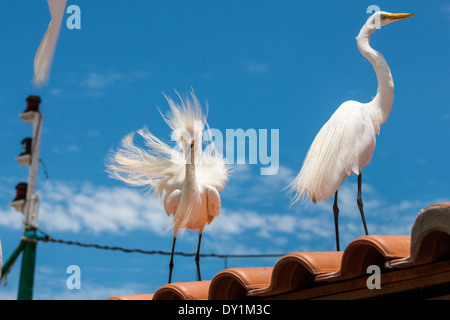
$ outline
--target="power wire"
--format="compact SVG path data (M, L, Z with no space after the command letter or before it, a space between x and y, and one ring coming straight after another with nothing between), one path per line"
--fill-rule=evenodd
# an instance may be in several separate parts
M44 161L40 158L39 161L42 165L46 181L44 185L37 193L38 194L39 194L45 190L48 186L50 182L48 172Z
M115 246L110 246L94 244L88 244L75 241L71 241L56 239L47 234L41 230L37 229L44 237L37 239L46 242L52 242L64 244L69 245L74 245L84 247L89 247L106 250L120 251L130 253L156 254L165 255L171 255L171 252L155 250L132 249ZM257 258L276 257L280 257L286 254L220 254L210 253L208 254L200 254L200 256L204 257L231 258ZM197 253L174 252L174 255L187 256L195 256Z

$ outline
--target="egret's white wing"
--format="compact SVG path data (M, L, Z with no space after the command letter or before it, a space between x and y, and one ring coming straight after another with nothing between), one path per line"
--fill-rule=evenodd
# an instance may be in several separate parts
M340 106L321 129L315 138L305 158L301 171L290 185L290 190L295 193L294 202L308 195L313 202L325 200L331 197L336 191L343 180L353 173L359 174L364 166L370 161L375 145L375 131L369 115L365 113L361 103L354 101L347 101Z
M48 79L55 50L60 30L66 4L66 0L47 0L51 16L51 20L44 36L39 46L35 56L34 65L34 74L33 83L37 86L43 85Z
M164 207L165 211L168 216L175 214L179 205L182 193L181 189L176 189L171 192L171 193L166 195L164 198Z
M205 125L207 129L204 133L204 135L209 144L205 148L202 153L197 166L196 171L197 180L200 187L207 186L211 186L215 188L219 191L222 191L225 186L230 174L231 168L226 162L222 155L216 148L214 144L214 140L212 136L211 129L210 131L208 125L205 121Z
M222 157L203 154L201 162L197 164L196 173L197 181L200 187L211 186L218 190L218 191L222 191L225 186L229 176L230 172L230 168Z
M146 129L142 129L137 132L145 139L148 149L144 150L133 143L134 133L128 135L122 140L121 147L108 159L107 170L111 177L121 180L130 185L147 187L158 196L169 194L175 189L180 188L184 179L184 174L185 162L182 154L178 151L172 148L157 138Z
M219 193L215 188L211 187L210 186L207 190L207 200L208 218L207 223L209 224L220 214L221 208L221 201Z

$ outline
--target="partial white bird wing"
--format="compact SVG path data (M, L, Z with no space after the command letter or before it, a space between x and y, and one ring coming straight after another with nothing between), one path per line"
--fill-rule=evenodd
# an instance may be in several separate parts
M47 82L56 46L60 31L63 16L66 4L66 0L47 0L50 13L52 18L36 53L34 63L34 75L33 82L35 86L40 86Z
M344 171L348 176L352 174L360 174L364 166L370 163L375 148L376 138L376 133L374 124L368 108L365 105L355 101L350 101L349 106L345 109L347 109L340 118L345 118L346 125L341 138L339 157L341 164L340 170Z
M325 200L331 197L339 187L343 180L353 173L359 174L363 166L369 163L375 146L375 131L369 114L366 114L361 103L354 101L347 101L340 106L321 129L315 138L305 158L301 171L290 185L290 191L295 193L294 202L302 198L307 194L313 202Z
M197 164L196 173L198 183L200 187L212 186L219 191L223 190L231 172L231 167L226 162L221 153L216 149L212 135L207 123L205 123L207 129L204 133L208 144L202 152L199 163Z
M221 208L221 201L219 193L214 187L209 187L207 190L207 203L208 215L208 219L207 221L208 225L220 214Z
M175 214L179 205L182 193L181 189L176 189L171 192L171 193L166 195L164 198L164 208L167 215L168 216Z
M172 148L157 138L146 129L142 129L137 131L145 140L148 150L144 150L133 143L134 134L132 133L124 137L121 143L121 147L108 158L106 165L107 171L111 177L123 181L132 186L137 186L146 187L157 196L165 196L176 189L180 189L184 180L185 168L185 162L182 153Z
M201 161L196 167L196 173L197 181L200 187L211 186L218 190L218 191L222 191L225 186L229 176L230 172L230 167L226 164L225 160L220 156L212 155L203 153Z

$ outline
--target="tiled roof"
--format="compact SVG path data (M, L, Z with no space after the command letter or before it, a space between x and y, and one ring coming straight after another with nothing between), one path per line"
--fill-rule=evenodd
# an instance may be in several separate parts
M254 299L358 299L412 295L418 293L424 297L436 297L450 299L450 201L431 205L420 211L411 230L411 235L401 236L371 235L358 238L352 241L343 252L294 252L281 257L273 267L235 268L222 270L212 280L175 283L164 285L153 294L131 295L120 295L108 298L110 300L231 300ZM381 289L369 290L367 286L368 277L367 268L372 265L379 266L381 271Z

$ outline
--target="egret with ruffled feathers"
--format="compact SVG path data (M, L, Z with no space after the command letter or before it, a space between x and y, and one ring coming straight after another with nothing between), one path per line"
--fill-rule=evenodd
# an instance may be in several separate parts
M200 104L192 91L191 95L184 100L179 95L180 101L179 105L166 96L170 107L170 111L165 120L172 130L172 139L177 141L179 148L173 148L163 142L146 129L136 131L144 138L148 149L144 150L133 143L133 133L126 136L122 141L120 149L113 154L107 166L107 170L113 178L119 179L132 186L146 187L162 200L166 214L173 217L169 227L173 227L173 240L171 256L169 267L169 284L172 280L173 259L176 240L180 229L189 229L199 233L197 250L195 258L197 269L198 280L201 280L199 256L202 234L205 226L210 224L219 214L221 210L221 201L219 193L225 186L230 173L230 169L222 155L215 150L212 139L208 134L208 126ZM202 149L202 140L206 136L210 144L208 148Z
M357 203L362 219L366 236L368 232L364 214L361 192L362 184L362 170L371 160L375 146L376 136L380 131L380 127L387 119L391 111L394 95L394 88L393 79L388 65L383 56L369 45L370 37L376 29L395 21L413 16L413 14L405 13L390 13L382 11L378 11L371 16L362 27L356 39L358 48L361 54L370 61L375 71L378 82L377 94L369 103L362 103L355 101L347 101L342 104L319 131L311 145L304 160L303 165L299 173L289 186L290 192L294 193L293 204L301 199L305 200L308 196L313 203L329 199L334 195L333 211L334 215L337 251L340 251L338 221L338 189L343 181L352 174L358 175L358 182Z

